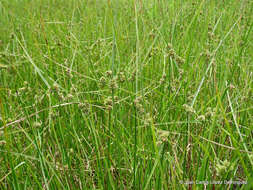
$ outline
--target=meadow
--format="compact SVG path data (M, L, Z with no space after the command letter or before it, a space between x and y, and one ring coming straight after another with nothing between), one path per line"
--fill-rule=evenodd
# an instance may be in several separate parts
M253 30L253 1L246 0L76 0L0 0L0 189L138 189L142 190L163 189L253 189L253 184Z

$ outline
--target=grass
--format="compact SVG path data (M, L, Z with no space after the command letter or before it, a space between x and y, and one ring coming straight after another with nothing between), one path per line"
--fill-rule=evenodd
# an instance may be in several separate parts
M253 189L253 100L252 96L253 78L252 71L253 53L253 2L248 0L234 1L226 0L222 1L192 0L187 1L165 0L156 1L146 0L139 1L67 0L39 0L29 1L1 0L0 5L0 105L1 112L0 129L0 189L186 189L232 189ZM219 181L223 184L209 184Z

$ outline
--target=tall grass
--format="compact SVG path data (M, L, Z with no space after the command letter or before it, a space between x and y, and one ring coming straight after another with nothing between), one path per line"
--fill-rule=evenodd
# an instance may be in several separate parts
M0 189L204 189L251 189L253 185L253 143L253 100L252 96L253 78L252 72L253 50L253 2L245 0L239 1L197 0L181 1L121 0L117 1L89 0L41 0L27 1L1 0L0 5L0 107L1 111L0 130ZM223 184L209 184L219 181ZM238 184L226 183L230 181Z

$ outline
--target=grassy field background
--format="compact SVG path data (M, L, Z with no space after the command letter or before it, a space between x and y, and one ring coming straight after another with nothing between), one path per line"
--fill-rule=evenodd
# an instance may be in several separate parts
M0 129L0 189L189 189L253 189L253 72L253 0L162 0L158 1L148 0L107 0L0 0L0 108L1 112ZM216 185L206 183L219 182L223 183ZM226 183L230 180L236 184Z

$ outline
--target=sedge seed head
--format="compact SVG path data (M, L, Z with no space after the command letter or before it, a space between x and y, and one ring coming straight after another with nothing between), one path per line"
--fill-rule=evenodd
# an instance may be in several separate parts
M6 143L6 141L5 140L1 140L0 142L0 146L4 146Z
M42 124L41 120L40 122L37 121L33 123L33 127L35 127L36 128L41 126Z
M173 44L169 43L168 42L167 47L169 50L172 49L172 45Z
M186 104L183 105L183 106L186 112L192 113L196 113L193 107L190 106Z
M113 76L112 75L112 71L111 70L107 70L109 71L106 71L106 75L109 77Z
M118 88L118 83L117 85L116 79L112 79L109 84L110 89L114 89Z
M106 85L106 78L102 76L99 81L100 82L100 86L103 87Z

